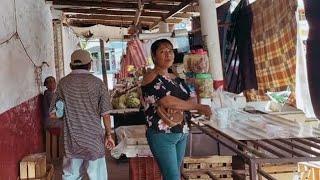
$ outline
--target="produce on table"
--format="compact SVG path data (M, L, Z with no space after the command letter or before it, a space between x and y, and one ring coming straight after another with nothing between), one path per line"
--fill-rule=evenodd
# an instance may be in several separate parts
M114 109L118 109L133 108L139 108L140 106L140 97L138 93L134 91L130 92L126 94L123 94L118 97L113 97L112 101L112 105Z

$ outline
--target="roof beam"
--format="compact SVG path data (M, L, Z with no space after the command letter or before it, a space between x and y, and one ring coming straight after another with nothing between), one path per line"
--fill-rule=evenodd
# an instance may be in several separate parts
M199 5L193 5L191 6L186 7L183 11L182 9L182 12L200 12L200 8Z
M63 11L66 14L74 13L83 14L91 14L93 15L100 14L114 16L124 16L133 17L135 16L135 12L133 11L121 11L111 10L95 9L97 8L89 9L82 9L64 8L57 8L55 9ZM154 12L147 12L143 11L141 14L141 17L161 17L165 16L166 13ZM188 18L192 17L192 14L184 12L180 13L178 13L173 17L184 18Z
M111 10L107 10L94 8L86 9L82 9L76 8L78 9L70 8L57 8L55 9L60 10L64 12L65 13L74 13L91 14L98 14L113 15L118 16L116 15L131 16L135 16L135 11L127 11ZM141 14L141 16L145 16L160 17L164 16L167 13L155 12L147 12L143 11Z
M98 7L111 8L115 8L120 9L118 8L129 9L136 9L137 7L137 3L120 3L104 1L99 2L91 1L87 1L69 0L53 0L53 6L64 6L71 7L69 6L78 7L87 7L85 8L92 7Z
M101 8L120 9L131 9L136 10L138 7L138 3L136 2L129 2L123 3L104 1L98 1L100 2L94 1L87 1L67 0L53 0L53 4L54 8L63 8L78 7L93 8L91 7ZM144 5L144 9L155 10L164 11L162 10L169 11L178 6L172 5L167 5L150 3Z
M128 17L103 15L94 15L74 14L70 14L65 16L68 19L74 19L93 20L91 21L97 20L114 21L123 22L127 21L128 22L134 22L135 18L136 17ZM139 22L143 22L154 23L160 20L161 20L161 18L153 17L141 17ZM166 19L167 24L168 23L178 23L182 21L182 19L176 18Z
M147 10L152 10L165 11L169 11L173 8L177 6L171 4L169 5L158 4L152 3L146 4L145 2L144 7L144 9Z
M174 1L168 0L143 0L143 2L147 2L150 3L148 2L161 3L165 3L169 4L182 2L185 0L172 0ZM130 2L137 2L137 0L120 0L125 3ZM106 0L109 2L119 2L119 0ZM56 0L45 0L51 2Z
M96 20L82 20L76 19L78 20L69 19L68 21L68 25L81 27L86 26L91 26L99 24L109 26L125 27L129 27L131 24L132 26L132 22L124 22L114 21ZM150 24L151 23L142 23L140 24L142 28L148 28Z
M98 14L110 15L119 16L135 16L135 12L133 11L121 11L111 10L87 9L79 9L63 8L57 8L57 10L61 10L65 13L69 14L70 13L74 13L89 14L93 14L91 15Z
M112 20L121 22L122 21L130 21L132 22L136 20L136 18L134 17L115 16L105 15L94 15L76 14L70 14L65 16L67 17L65 18L72 19L79 19L96 20ZM162 18L150 17L142 17L141 16L140 21L152 22L152 23Z
M164 21L172 17L176 14L178 13L187 7L188 7L189 4L195 0L184 0L186 1L179 3L181 4L175 7L167 14L160 20L156 22L149 27L151 29L155 28L161 21Z

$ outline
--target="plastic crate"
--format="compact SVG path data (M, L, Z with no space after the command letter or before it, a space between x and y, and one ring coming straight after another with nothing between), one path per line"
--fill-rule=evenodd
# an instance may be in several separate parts
M130 180L162 180L162 178L160 170L157 164L157 163L153 157L135 157L129 159L129 172Z

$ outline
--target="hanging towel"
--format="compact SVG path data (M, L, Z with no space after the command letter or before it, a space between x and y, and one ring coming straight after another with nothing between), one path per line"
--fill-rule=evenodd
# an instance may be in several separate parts
M127 57L129 60L130 64L137 68L145 67L147 64L146 52L145 52L142 44L140 40L139 39L135 39L130 41L127 43Z
M254 57L255 66L258 86L258 90L246 91L247 101L267 100L269 98L264 94L268 91L281 91L286 90L288 86L292 92L295 90L296 53L296 44L297 26L295 17L295 13L297 8L297 2L293 0L276 0L272 1L268 0L260 0L251 4L253 20L251 34L251 39Z
M128 77L128 70L127 68L130 63L128 60L129 60L126 55L123 55L121 61L119 74L119 78L120 80L124 79Z
M307 60L307 69L308 73L309 89L312 103L315 115L319 120L320 116L320 75L319 71L320 67L320 48L319 50L320 44L320 1L318 0L304 0L305 10L306 19L307 19L309 26L309 33L307 43L307 56L306 54Z

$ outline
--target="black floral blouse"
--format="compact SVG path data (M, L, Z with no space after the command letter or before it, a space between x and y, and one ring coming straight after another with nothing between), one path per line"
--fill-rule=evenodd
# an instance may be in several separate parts
M179 98L183 100L188 100L190 97L190 91L188 87L185 83L183 79L179 78L171 79L165 76L159 75L152 81L148 84L141 86L142 94L144 102L144 106L146 118L147 127L153 129L157 132L162 133L187 133L189 129L187 124L187 120L190 119L190 112L186 111L184 113L184 120L182 123L170 128L167 124L166 125L157 114L156 109L156 103L162 98L169 95Z

